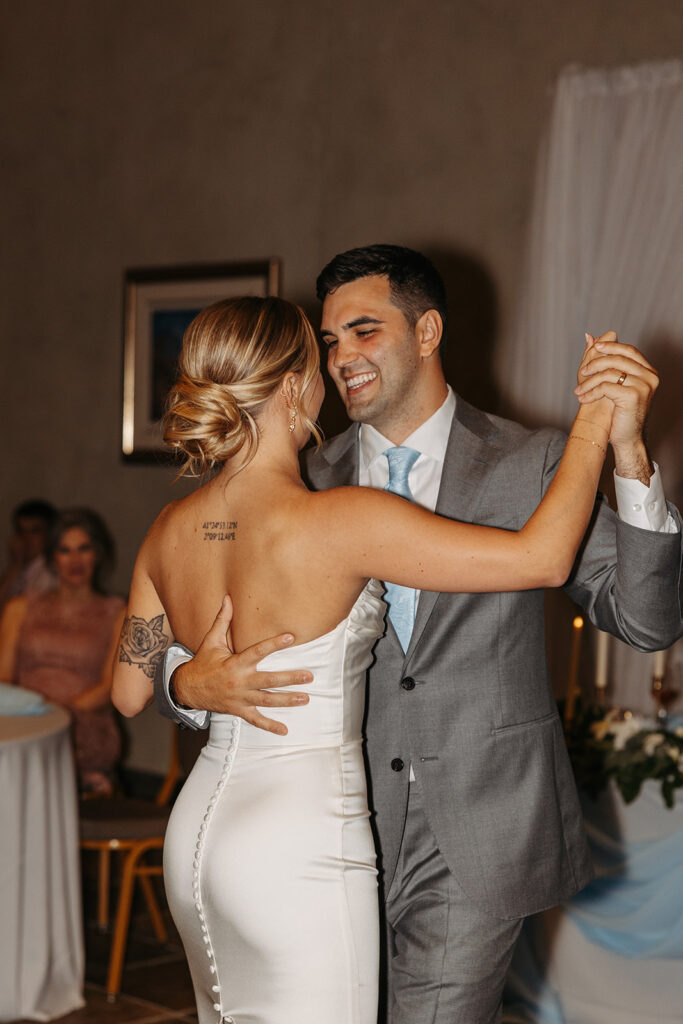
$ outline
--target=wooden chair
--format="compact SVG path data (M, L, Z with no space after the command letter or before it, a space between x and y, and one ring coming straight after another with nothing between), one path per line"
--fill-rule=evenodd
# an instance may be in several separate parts
M104 931L108 925L111 858L113 852L124 853L119 895L110 954L106 986L108 1001L113 1002L119 993L135 883L139 879L157 939L162 944L167 936L150 877L163 874L161 864L148 862L147 856L151 851L161 850L170 812L169 801L174 791L180 772L176 726L172 726L171 754L168 770L155 801L119 797L96 799L90 798L80 800L80 845L82 850L95 850L99 854L98 877L98 925Z

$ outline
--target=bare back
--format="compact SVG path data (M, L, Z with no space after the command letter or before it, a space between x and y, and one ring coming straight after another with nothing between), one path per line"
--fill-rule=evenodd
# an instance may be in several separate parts
M196 651L226 592L233 601L232 638L238 652L266 636L287 630L294 633L298 644L330 631L347 615L366 580L338 564L331 551L325 552L324 528L317 505L318 495L310 493L301 482L247 468L226 483L221 474L189 496L168 506L154 524L141 553L147 571L167 615L174 638Z

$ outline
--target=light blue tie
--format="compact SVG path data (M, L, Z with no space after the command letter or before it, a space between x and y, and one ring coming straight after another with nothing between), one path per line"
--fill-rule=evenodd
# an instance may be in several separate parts
M397 635L404 651L407 650L413 629L416 607L416 591L411 588L392 583L386 583L386 599L389 606L389 615ZM389 463L389 481L385 489L412 501L413 497L408 481L409 473L421 453L408 447L398 446L387 449L384 453Z

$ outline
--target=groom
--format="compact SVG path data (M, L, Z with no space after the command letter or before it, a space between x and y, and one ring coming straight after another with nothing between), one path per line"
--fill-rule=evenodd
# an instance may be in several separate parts
M545 665L543 593L534 591L499 594L420 594L407 622L389 618L370 673L366 727L370 790L380 852L388 941L388 1017L391 1024L491 1024L500 1019L503 982L523 918L571 896L592 877L576 792ZM447 317L444 283L425 256L402 247L377 245L340 254L325 267L317 281L328 367L354 425L305 459L309 482L317 489L341 485L392 486L387 449L409 448L403 494L449 518L518 530L534 511L556 468L564 438L551 430L532 431L475 409L446 385L438 348ZM616 405L611 438L616 463L619 516L600 501L584 546L565 589L597 625L644 651L669 646L682 633L680 518L666 506L657 469L650 465L641 429L657 379L639 352L606 337L592 366L598 386ZM175 705L159 687L157 698L165 712L182 719L182 706L219 710L266 723L254 709L295 700L257 689L295 680L255 674L254 663L279 644L272 640L231 659L224 644L225 622L218 619L194 660L174 673Z

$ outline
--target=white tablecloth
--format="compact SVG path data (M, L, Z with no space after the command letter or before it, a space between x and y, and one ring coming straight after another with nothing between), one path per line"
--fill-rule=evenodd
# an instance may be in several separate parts
M24 1018L40 1021L50 1020L83 1006L84 953L78 841L78 815L74 764L69 732L69 715L57 707L45 714L33 716L0 716L0 1022Z
M602 899L591 908L591 886L585 892L585 896L529 919L525 924L513 962L505 999L510 1011L506 1019L541 1024L683 1024L683 957L656 955L656 942L675 947L672 937L683 932L683 923L676 908L680 906L680 877L674 877L683 865L683 797L679 789L674 809L664 808L659 783L648 781L635 802L627 806L612 784L596 803L584 798L584 813L593 848L632 851L641 861L629 875L627 859L623 881L618 873L612 878L613 892L602 890ZM618 937L618 929L628 924L629 912L636 920L639 912L650 919L649 934L643 934L643 955L621 955L590 934L597 924ZM656 851L664 844L673 856L668 872L644 893L648 848ZM637 947L639 933L626 934L627 946ZM672 926L671 914L675 914L679 923ZM658 920L662 930L658 936Z

